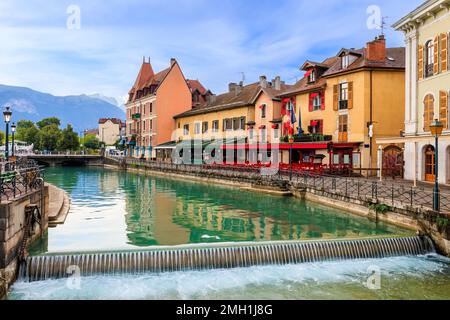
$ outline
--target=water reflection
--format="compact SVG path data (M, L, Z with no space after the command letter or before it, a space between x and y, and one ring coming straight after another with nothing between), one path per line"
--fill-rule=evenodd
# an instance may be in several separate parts
M215 186L178 180L159 178L96 168L49 168L45 178L68 191L72 198L71 211L65 225L49 230L48 243L48 251L76 251L102 249L116 249L205 242L287 240L326 238L359 237L371 235L410 234L410 232L394 227L376 223L367 219L351 216L337 210L304 202L294 198L286 198L245 191L234 188Z

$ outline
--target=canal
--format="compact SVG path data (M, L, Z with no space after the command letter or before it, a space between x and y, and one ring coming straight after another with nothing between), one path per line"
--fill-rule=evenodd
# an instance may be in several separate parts
M232 188L135 174L97 168L60 167L46 169L45 180L66 190L72 198L71 210L64 225L49 229L48 234L31 248L31 254L141 249L161 245L174 245L198 243L356 238L374 236L413 235L411 231L349 214L345 212L287 197L279 197ZM267 299L423 299L450 299L450 260L436 255L431 256L407 257L339 262L309 263L299 265L265 266L241 269L118 276L109 275L81 278L80 288L73 288L63 279L32 282L17 281L9 295L10 299L132 299L209 298L213 299L244 298ZM381 284L378 290L370 290L366 284L374 269L380 274Z

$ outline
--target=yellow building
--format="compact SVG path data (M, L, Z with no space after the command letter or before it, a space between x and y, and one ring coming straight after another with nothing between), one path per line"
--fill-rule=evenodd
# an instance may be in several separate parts
M384 148L383 162L387 161L390 151L396 146L405 150L403 155L400 150L399 156L405 160L404 173L404 178L409 180L434 182L436 178L435 165L435 145L434 138L430 132L430 125L433 120L440 120L445 127L439 145L439 183L450 184L450 168L448 160L450 156L450 132L448 115L450 82L449 49L450 23L450 0L428 0L393 25L396 30L404 32L406 45L406 88L405 92L404 135L395 135L391 137L377 140Z
M274 129L278 128L280 122L279 115L281 107L281 99L276 96L289 87L277 77L270 83L265 76L261 76L259 82L247 85L230 83L228 92L217 96L209 96L209 101L204 107L195 107L191 110L175 116L176 126L174 141L199 140L205 141L216 140L229 140L234 139L245 145L255 142L269 143L274 139L278 142L280 137ZM170 151L175 147L169 144L166 149ZM248 159L247 151L244 159Z
M329 58L320 63L310 61L306 61L301 68L305 72L305 77L294 85L292 89L282 94L283 98L288 99L295 103L296 111L300 113L301 123L300 131L318 136L317 140L327 142L320 144L311 144L309 148L303 148L298 157L300 161L306 161L313 154L323 154L327 158L323 161L333 167L348 167L368 169L377 169L377 138L399 134L403 127L403 119L397 115L404 113L404 67L405 63L404 54L404 48L386 48L386 43L384 37L380 36L362 49L343 49L334 57Z
M125 122L120 119L114 118L103 118L99 120L98 137L100 141L110 146L115 144L122 136L123 129L125 128Z

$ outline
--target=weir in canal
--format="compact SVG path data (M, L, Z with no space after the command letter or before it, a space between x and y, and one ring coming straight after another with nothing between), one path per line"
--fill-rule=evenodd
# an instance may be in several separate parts
M434 252L434 248L430 239L426 237L401 237L397 238L385 238L350 240L293 242L287 243L270 243L230 245L225 247L220 246L207 248L203 247L191 248L178 248L162 250L82 254L49 255L30 257L21 265L20 274L21 279L27 281L38 281L66 277L72 274L74 267L78 268L80 276L91 276L101 274L114 275L197 270L248 267L262 265L278 265L353 259L369 259L399 256L416 256Z

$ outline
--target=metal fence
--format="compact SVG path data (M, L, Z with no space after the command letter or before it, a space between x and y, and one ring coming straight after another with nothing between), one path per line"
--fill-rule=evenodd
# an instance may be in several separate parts
M343 177L300 171L293 171L291 183L298 187L306 187L320 193L373 203L378 203L397 208L416 209L424 209L431 210L433 206L433 189L424 187L414 187L407 184L396 182L379 181L371 179L352 177ZM120 163L121 165L166 172L178 172L199 175L212 175L220 177L256 182L261 180L275 182L289 181L291 177L289 170L277 169L273 172L263 171L271 168L265 168L246 166L214 165L191 165L160 162L120 157L108 157ZM442 212L450 213L450 194L444 190L440 195L440 207Z
M43 188L44 184L43 175L43 170L35 161L21 158L13 162L6 162L0 163L1 172L0 173L0 202L13 200L14 199Z

